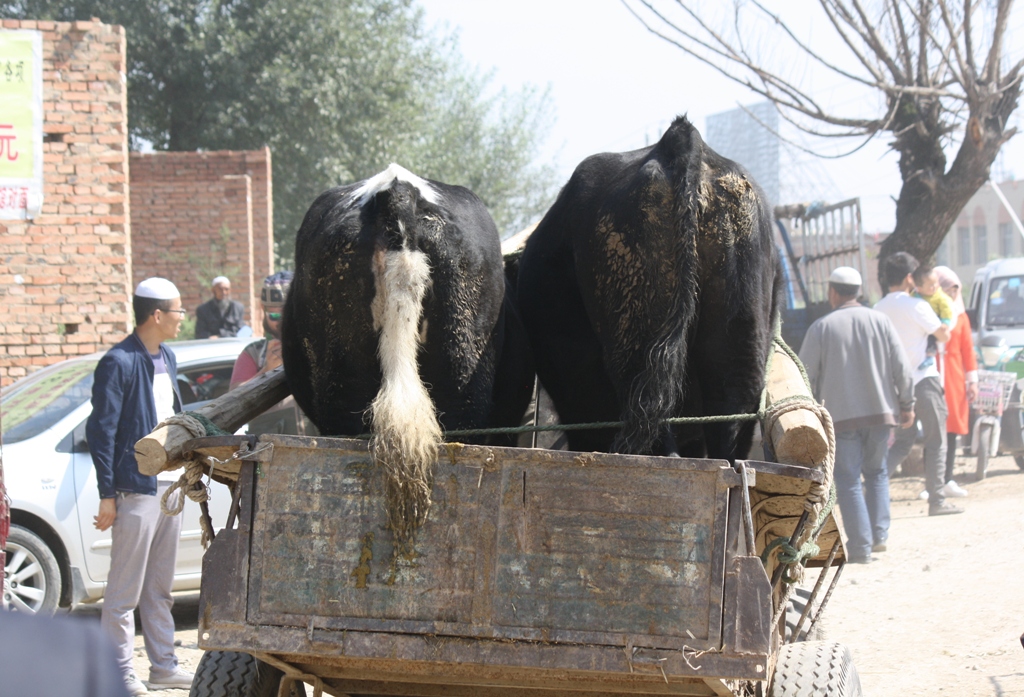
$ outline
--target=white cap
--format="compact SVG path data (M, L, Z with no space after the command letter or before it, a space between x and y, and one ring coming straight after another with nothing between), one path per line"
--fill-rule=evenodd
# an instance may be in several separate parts
M180 296L179 291L172 282L166 279L158 277L153 277L140 282L136 288L134 295L142 297L160 300L168 300L176 298Z
M211 281L211 286L216 286L220 284L230 285L230 281L227 277L223 276L217 276Z
M846 266L842 266L833 270L829 278L830 283L853 286L862 286L862 278L859 272L854 268Z

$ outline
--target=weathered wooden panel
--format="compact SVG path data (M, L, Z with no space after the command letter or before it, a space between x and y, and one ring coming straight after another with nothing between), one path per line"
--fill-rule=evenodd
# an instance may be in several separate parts
M502 485L502 501L522 500L522 505L502 505L499 525L498 564L495 622L504 625L671 636L707 637L714 572L711 563L717 497L726 495L717 488L717 472L688 472L683 483L677 470L646 468L640 477L634 468L591 467L506 469Z
M373 629L457 636L626 644L630 637L644 645L680 646L684 640L714 645L720 642L727 491L737 477L723 462L603 455L598 463L592 456L533 450L459 446L444 448L436 470L431 513L417 537L413 554L396 554L390 532L385 527L380 492L364 442L335 439L273 437L273 462L261 464L254 521L249 604L249 622L304 626L312 618L318 627L367 631Z

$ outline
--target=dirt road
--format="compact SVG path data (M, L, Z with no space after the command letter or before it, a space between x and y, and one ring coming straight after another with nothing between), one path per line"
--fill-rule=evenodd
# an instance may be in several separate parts
M995 458L988 478L978 483L958 471L957 478L970 492L967 498L954 500L967 510L963 515L928 518L927 503L916 498L924 486L921 478L897 478L891 482L892 520L888 549L870 565L847 565L826 614L828 638L845 643L852 649L866 695L911 697L940 694L962 697L1024 697L1024 652L1019 639L1024 629L1024 474L1010 457Z
M924 486L921 478L896 478L892 483L892 524L888 550L869 565L847 565L826 614L827 638L845 643L853 650L866 696L873 697L921 697L942 694L958 697L1024 697L1024 651L1018 638L1024 630L1024 475L1010 457L995 459L988 479L973 484L965 474L958 477L971 494L958 502L967 509L964 515L928 518L927 505L916 497ZM198 596L193 594L176 599L177 638L182 642L177 654L183 665L194 670L202 653L197 647ZM136 639L135 669L144 680L148 675L148 665L140 635ZM167 697L186 697L186 690L166 690L156 693ZM75 613L97 613L93 607Z

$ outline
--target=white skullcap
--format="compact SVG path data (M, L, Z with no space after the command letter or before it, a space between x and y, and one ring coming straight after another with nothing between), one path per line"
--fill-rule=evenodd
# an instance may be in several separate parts
M136 296L160 300L168 300L176 298L180 296L179 291L172 282L166 279L158 277L155 277L146 279L138 284L134 293Z
M211 281L211 286L216 286L222 284L230 285L230 281L227 277L223 276L217 276Z
M862 278L859 272L854 268L846 266L842 266L833 270L829 278L830 283L853 286L862 286Z

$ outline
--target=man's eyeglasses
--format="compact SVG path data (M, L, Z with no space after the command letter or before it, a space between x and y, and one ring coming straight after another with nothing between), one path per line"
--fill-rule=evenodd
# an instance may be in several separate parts
M268 320L273 321L280 321L282 318L282 312L266 312Z
M185 309L172 309L170 310L160 310L163 312L169 312L178 313L183 319L187 314L187 310Z

